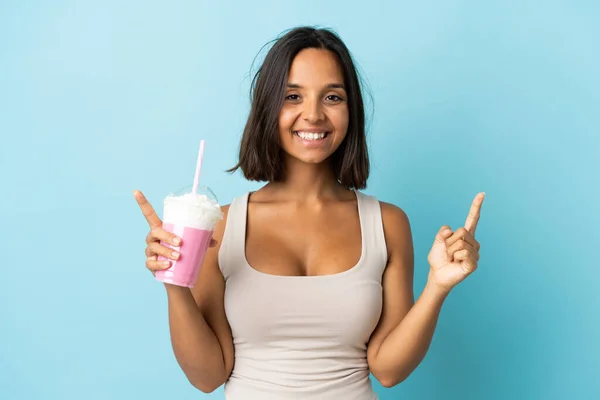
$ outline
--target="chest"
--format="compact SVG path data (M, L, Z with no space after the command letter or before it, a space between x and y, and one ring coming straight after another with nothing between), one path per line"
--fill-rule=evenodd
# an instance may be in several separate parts
M346 271L356 265L361 257L362 237L360 220L356 202L343 202L316 209L312 209L285 205L274 205L249 204L247 215L245 254L247 261L255 269L266 274L289 276L311 276L330 275Z
M361 348L365 346L378 322L382 311L382 288L380 282L374 274L367 278L361 274L342 277L277 277L253 274L248 276L234 278L228 281L225 293L225 309L236 345L241 345L240 349L252 344L278 344L308 351L322 346L327 347L333 344Z

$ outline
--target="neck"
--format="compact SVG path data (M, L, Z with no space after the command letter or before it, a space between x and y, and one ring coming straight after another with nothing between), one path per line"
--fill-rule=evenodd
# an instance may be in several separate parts
M330 164L326 161L319 164L313 164L305 163L296 159L288 159L286 163L286 171L285 180L281 182L272 182L265 186L283 198L295 201L317 201L325 199L336 199L341 197L347 190L337 181Z

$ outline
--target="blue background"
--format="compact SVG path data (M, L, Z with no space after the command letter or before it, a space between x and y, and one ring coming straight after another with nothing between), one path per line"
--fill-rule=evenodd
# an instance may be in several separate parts
M600 109L600 4L595 1L520 1L394 1L212 2L202 1L2 1L0 7L0 162L3 271L0 280L0 399L223 399L222 388L207 396L192 388L177 365L170 348L164 288L145 270L143 250L147 227L130 192L141 188L160 211L163 196L191 183L199 139L208 140L202 180L216 191L222 204L260 185L223 172L235 163L240 134L247 114L252 63L261 46L286 29L304 23L336 28L353 52L374 98L369 140L374 169L366 192L404 208L412 222L416 251L415 293L421 293L427 273L426 255L441 224L461 227L475 193L487 192L477 236L482 245L480 269L452 293L445 304L429 355L408 380L391 390L375 385L382 399L600 399L600 303L598 296Z

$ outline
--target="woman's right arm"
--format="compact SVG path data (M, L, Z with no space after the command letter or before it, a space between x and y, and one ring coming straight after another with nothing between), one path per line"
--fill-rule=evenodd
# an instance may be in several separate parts
M224 218L216 227L213 237L218 244L208 250L195 285L193 289L164 283L167 293L170 334L174 354L181 368L192 385L205 393L210 393L225 383L232 371L234 358L234 351L232 335L224 310L224 299L225 283L218 264L218 253L222 239L228 211L228 206L223 207ZM153 271L164 268L156 260L156 254L171 258L171 249L161 245L159 241L169 241L175 236L161 229L162 223L141 192L136 192L135 197L151 227L146 254L149 258L146 266Z
M226 318L224 307L224 299L225 283L219 267L217 257L221 242L227 216L228 206L223 207L224 219L219 222L213 237L217 242L217 246L210 248L207 253L194 288L190 289L166 284L168 298L169 322L172 344L177 361L192 385L206 393L210 393L225 383L232 371L234 358L234 352L233 341L229 325Z

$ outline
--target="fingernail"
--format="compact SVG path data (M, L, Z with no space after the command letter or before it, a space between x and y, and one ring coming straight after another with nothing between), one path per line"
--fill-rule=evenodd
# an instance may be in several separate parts
M181 240L180 238L176 237L172 239L173 243L173 244L178 245L180 244Z
M161 263L163 266L167 267L171 264L170 263L169 261L165 261Z
M176 259L179 258L180 253L176 251L173 251L172 253L172 257Z

